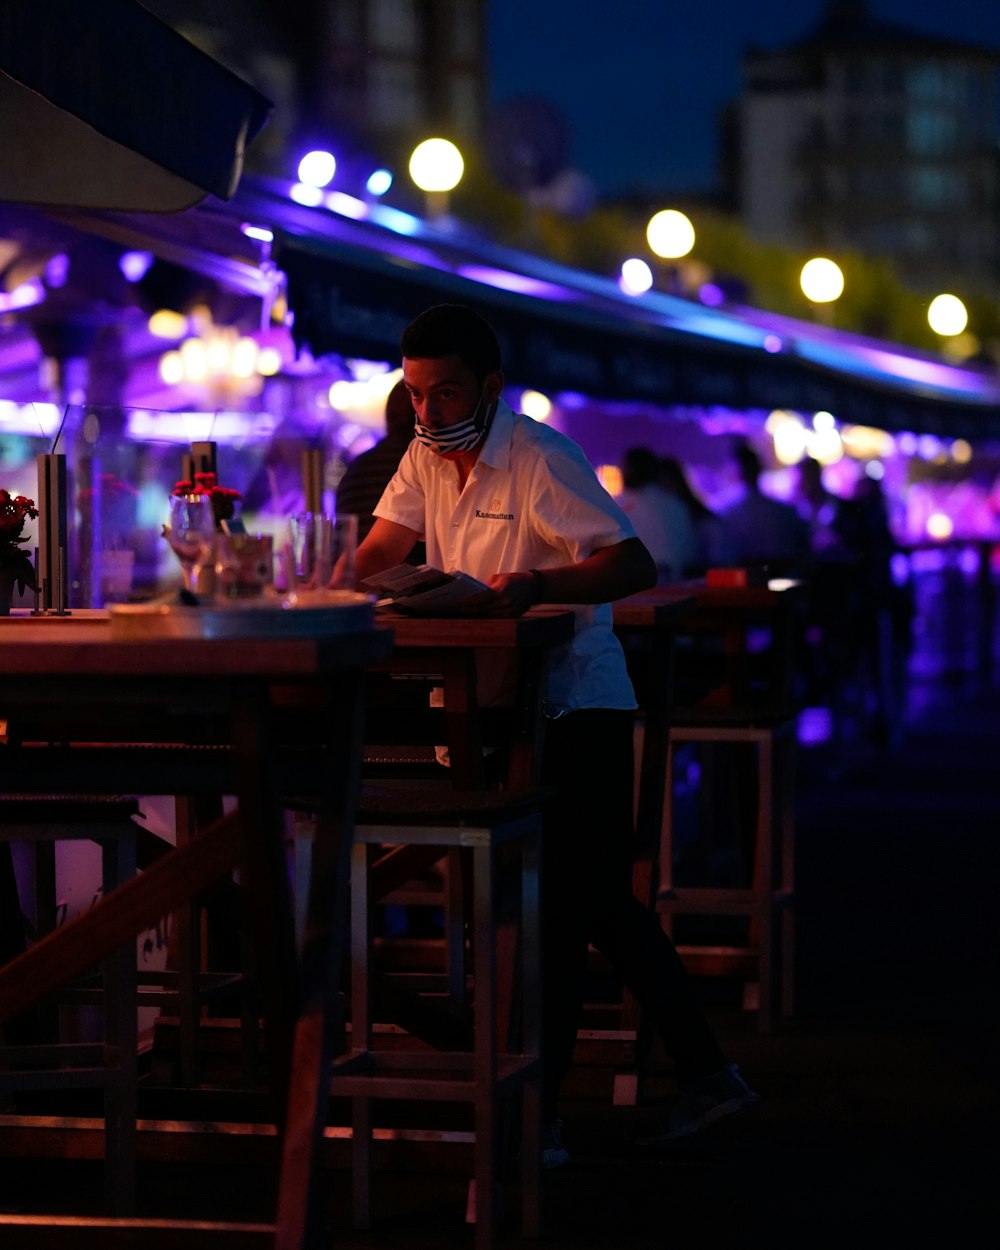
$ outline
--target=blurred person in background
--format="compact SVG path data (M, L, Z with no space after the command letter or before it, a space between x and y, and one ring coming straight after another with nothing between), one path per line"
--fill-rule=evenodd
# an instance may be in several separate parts
M659 466L659 481L661 486L684 505L693 525L698 542L698 557L688 572L702 575L709 567L724 567L732 562L733 545L723 518L709 507L693 488L684 467L674 456L660 457Z
M822 466L814 458L808 457L798 464L798 477L795 507L809 530L811 554L817 559L834 559L848 557L849 549L842 533L845 512L844 501L827 489L823 481Z
M845 505L841 528L856 563L861 607L857 618L856 665L862 709L870 712L870 731L873 739L882 742L891 740L898 734L900 705L905 678L907 660L912 644L912 623L914 612L911 581L898 585L892 573L893 556L901 549L890 526L887 503L881 482L861 474L849 501Z
M373 446L353 459L338 484L336 495L336 511L338 515L353 514L358 517L358 544L362 542L374 525L373 511L386 486L393 476L413 437L415 416L411 400L403 381L399 379L387 396L385 411L386 435ZM407 562L415 564L424 563L424 547L420 542L407 558Z
M808 566L810 555L808 527L793 506L773 498L763 491L760 480L763 470L760 458L749 442L743 441L736 446L734 456L743 489L743 495L723 513L733 547L733 559L739 565L765 567L769 573L799 574Z
M698 566L701 560L701 547L692 517L687 506L673 493L665 488L661 480L661 462L654 452L644 447L632 447L626 451L622 467L624 489L618 501L655 561L660 585L680 579Z

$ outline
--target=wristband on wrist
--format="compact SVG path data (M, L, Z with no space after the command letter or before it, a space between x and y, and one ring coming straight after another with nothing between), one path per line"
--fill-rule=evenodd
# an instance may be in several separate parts
M531 607L543 601L544 596L545 584L543 574L537 569L531 569L530 572L533 582L533 595Z

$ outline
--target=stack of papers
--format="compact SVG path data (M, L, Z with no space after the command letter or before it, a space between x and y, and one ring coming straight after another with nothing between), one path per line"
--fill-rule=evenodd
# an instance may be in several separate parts
M461 615L470 597L490 590L485 584L461 572L449 573L425 564L416 566L404 564L389 569L380 574L362 581L361 586L378 596L380 606L390 605L398 610L418 615L437 616Z

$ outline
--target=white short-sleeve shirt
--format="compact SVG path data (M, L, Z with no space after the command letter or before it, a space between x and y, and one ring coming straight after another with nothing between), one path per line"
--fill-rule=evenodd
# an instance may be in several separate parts
M401 524L423 535L429 564L450 571L461 570L484 581L494 573L553 568L579 562L597 550L636 536L628 518L601 485L580 447L565 436L512 410L501 400L477 463L460 493L456 467L414 439L374 511L375 516ZM549 663L545 710L550 717L581 708L633 709L636 705L621 648L612 630L612 609L606 605L575 605L576 631L572 641L553 650ZM481 682L481 696L489 697Z

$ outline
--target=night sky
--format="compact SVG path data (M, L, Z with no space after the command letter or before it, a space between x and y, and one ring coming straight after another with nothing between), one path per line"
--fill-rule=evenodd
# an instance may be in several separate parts
M825 0L491 0L492 100L495 107L523 95L543 96L560 108L570 126L572 166L589 176L603 196L634 190L658 192L707 191L716 186L717 120L720 109L739 93L741 55L749 44L769 48L800 39L814 28L826 8ZM869 11L878 18L929 33L1000 50L1000 0L869 0Z

